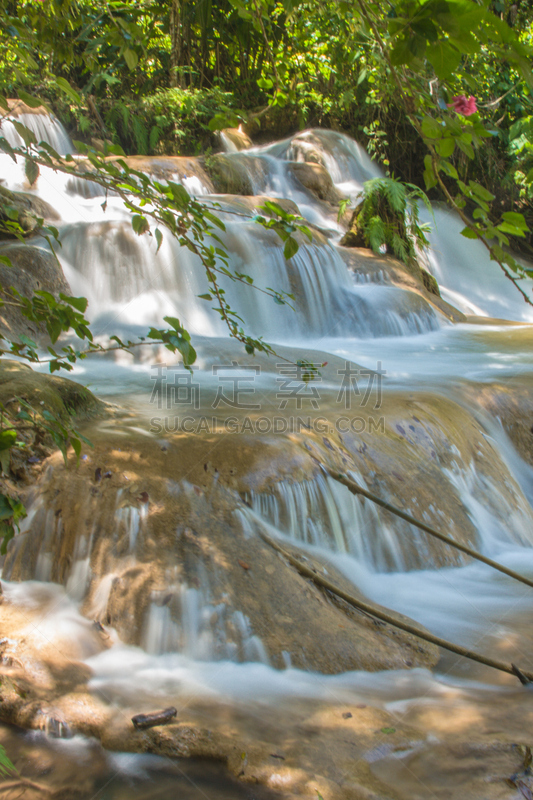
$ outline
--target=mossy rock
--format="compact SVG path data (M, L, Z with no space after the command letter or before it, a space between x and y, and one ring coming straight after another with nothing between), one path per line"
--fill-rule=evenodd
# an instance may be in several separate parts
M15 398L21 398L30 404L36 411L39 418L39 409L47 409L62 421L66 422L74 418L80 420L92 418L105 410L105 404L94 396L87 388L68 379L54 375L44 374L35 371L28 365L16 361L5 359L0 359L0 401L11 412Z
M16 241L0 244L0 255L8 257L12 264L11 268L0 263L0 286L6 288L14 287L23 297L32 298L36 291L46 291L58 298L60 292L70 295L71 291L58 260L50 251L27 242ZM0 334L13 341L20 341L20 336L24 335L44 346L50 342L44 325L31 322L24 317L18 309L6 304L0 308Z
M206 159L205 168L214 185L216 193L240 195L254 195L255 193L250 176L245 164L238 160L229 156L222 154L218 154Z
M420 269L420 273L422 282L426 290L430 293L440 297L440 291L438 283L435 277L424 269Z
M26 234L30 234L38 228L37 218L53 221L58 221L60 217L54 208L42 199L29 193L13 192L1 186L0 187L0 220L4 220L13 219L14 210L18 215L16 219ZM16 237L3 230L0 234L0 239L11 239Z

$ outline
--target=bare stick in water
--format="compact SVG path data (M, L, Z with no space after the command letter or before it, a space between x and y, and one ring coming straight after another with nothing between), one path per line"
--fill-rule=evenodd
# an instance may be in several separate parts
M177 709L173 707L166 708L167 709L149 714L139 714L133 717L132 718L132 723L136 729L145 729L159 725L168 723L171 720L177 715Z
M484 556L471 548L458 542L415 518L360 486L345 475L319 462L320 466L326 474L345 486L354 494L363 496L397 516L412 524L432 536L461 551L475 559L484 563L518 581L533 588L533 581Z
M301 562L286 550L263 530L259 528L259 534L263 540L280 553L293 566L303 575L342 599L352 606L395 627L461 656L484 665L517 677L520 671L520 682L533 682L533 673L520 670L514 665L510 665L487 657L438 637L411 624L395 618L384 611L349 594Z

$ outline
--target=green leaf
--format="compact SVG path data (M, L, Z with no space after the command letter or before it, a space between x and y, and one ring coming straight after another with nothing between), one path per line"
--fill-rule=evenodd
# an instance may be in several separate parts
M138 56L136 52L130 48L126 48L123 53L124 58L129 69L134 70L138 63Z
M29 183L31 187L36 181L40 173L39 166L32 160L26 157L25 162L25 173Z
M470 227L466 227L461 231L461 235L465 237L465 238L474 239L478 239L479 237L478 233Z
M459 65L461 60L461 52L444 40L440 40L432 43L427 52L427 59L432 65L438 78L442 80L446 80L451 77Z
M157 254L162 244L163 239L163 235L160 230L157 227L154 232L157 244L156 253Z
M272 80L267 78L261 78L257 81L257 85L261 88L267 90L271 89L274 85Z
M60 293L59 298L79 311L83 314L86 310L88 305L88 300L83 297L73 297Z
M524 231L528 231L529 229L524 217L521 213L513 212L504 212L502 215L502 219L507 223L514 226L519 229Z
M474 151L471 145L461 139L457 139L456 142L459 147L470 159L474 159Z
M525 233L522 229L508 223L504 222L497 225L497 230L502 231L500 232L508 233L512 235L521 237L525 237Z
M405 65L408 66L412 64L415 60L415 56L410 47L408 39L402 39L397 41L390 54L391 63L395 66Z
M71 444L76 455L76 462L78 466L79 464L82 447L81 442L79 439L71 436L70 440L70 444Z
M34 97L26 92L19 89L18 95L21 101L25 103L29 107L35 109L40 107L44 105L42 100L38 98Z
M199 298L207 301L211 301L213 299L211 294L207 293L203 294L198 295Z
M150 227L147 219L139 214L135 214L132 218L131 223L134 231L138 236L142 235L148 231Z
M436 143L435 147L438 153L441 157L446 158L450 157L453 153L455 149L455 140L451 137L446 137Z
M6 752L4 747L0 744L0 775L5 777L11 774L18 774L18 771L9 758Z
M0 451L6 450L11 448L15 444L17 436L16 431L12 429L8 429L0 432Z
M288 260L298 252L299 246L297 242L294 238L289 236L286 241L284 247L284 257Z
M82 99L78 92L70 85L66 79L59 77L61 78L56 78L55 82L59 89L63 91L74 103L81 104Z
M437 120L430 116L425 116L422 120L421 126L423 135L430 139L434 139L441 138L444 133L444 128L441 122Z
M487 189L478 183L474 181L470 181L469 186L472 192L480 198L486 202L490 202L494 199L494 195L490 193ZM518 214L517 216L523 219L522 215Z

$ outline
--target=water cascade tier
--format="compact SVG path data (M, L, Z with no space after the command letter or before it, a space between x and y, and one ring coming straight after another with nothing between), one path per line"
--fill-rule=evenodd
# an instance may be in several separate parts
M166 234L160 249L152 235L137 236L120 197L104 197L98 184L44 169L30 188L21 165L0 155L6 188L46 202L58 216L61 290L89 298L88 315L98 342L143 336L166 315L178 317L191 333L199 357L191 373L167 349L152 346L85 359L69 375L105 402L80 428L93 444L80 459L45 453L30 461L18 453L17 471L29 512L3 558L2 663L12 671L0 708L2 720L83 743L97 738L105 749L224 760L238 781L264 785L265 797L434 798L430 765L446 763L451 771L479 745L497 754L482 772L459 777L454 797L505 798L490 777L509 768L524 722L533 712L529 692L506 677L440 652L422 639L361 613L305 578L261 537L265 532L301 561L345 591L441 637L531 670L533 643L528 623L533 605L532 592L353 494L321 469L323 463L414 516L525 576L533 577L533 494L532 311L478 244L459 237L460 222L446 209L435 207L427 266L441 290L389 256L338 245L346 223L336 217L340 198L356 199L365 181L382 173L360 146L344 133L312 129L261 148L226 134L227 151L208 158L128 156L132 166L160 180L177 181L223 219L230 269L295 298L285 306L244 283L222 279L228 299L249 332L270 342L277 355L248 354L233 340L205 295L206 277L199 259ZM280 237L253 221L269 197L307 220L314 239L299 238L299 252L286 261ZM27 366L1 361L0 399L65 396L67 384L43 374L32 388ZM73 152L67 134L56 119L18 107L11 112L61 153ZM16 264L32 281L53 256L42 237L25 240L30 259ZM148 735L132 728L131 715L175 706L177 718ZM315 381L303 380L301 359L318 365ZM2 122L2 134L16 146L16 129ZM141 767L141 761L123 761L121 776ZM235 789L220 785L209 795L220 799ZM15 259L20 245L1 244ZM161 766L142 762L146 775Z

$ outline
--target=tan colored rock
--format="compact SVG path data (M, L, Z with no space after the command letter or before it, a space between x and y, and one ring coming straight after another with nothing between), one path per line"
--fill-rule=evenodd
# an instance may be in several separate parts
M21 100L16 98L10 98L7 100L10 113L15 116L30 114L45 116L49 116L50 112L44 105L34 108L27 105Z
M82 420L86 420L104 411L105 405L83 386L63 377L33 371L30 366L20 362L4 359L0 361L0 403L14 405L13 398L23 398L36 407L36 412L39 416L39 407L46 408L59 418L65 421L72 417L77 417Z
M206 187L209 192L215 191L205 169L203 158L180 156L148 156L137 155L121 157L130 168L149 174L153 179L162 180L181 179L188 177L197 177ZM112 155L108 160L115 161L117 157Z
M259 158L252 155L246 155L246 161L226 154L217 154L206 159L205 168L214 184L215 192L225 194L254 196L255 192L254 187L254 175L260 179L264 177L265 163Z
M276 198L262 195L252 196L224 194L210 196L210 200L221 205L222 210L236 211L245 214L254 215L258 213L265 214L264 210L261 208L266 201L271 201L276 203L285 211L290 214L300 216L300 210L294 201L284 198Z
M248 134L240 128L227 128L222 130L221 134L228 139L233 146L238 151L246 150L253 146L253 143Z
M464 322L468 320L464 314L441 298L436 278L413 262L407 265L395 258L385 255L377 255L370 248L353 246L345 247L339 246L338 251L349 269L356 275L367 276L372 281L397 286L419 294L449 319L455 322Z
M325 166L321 163L307 162L289 162L289 169L293 176L307 189L320 200L338 205L344 196L335 187L331 177Z

